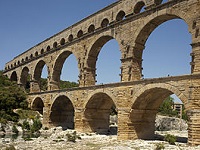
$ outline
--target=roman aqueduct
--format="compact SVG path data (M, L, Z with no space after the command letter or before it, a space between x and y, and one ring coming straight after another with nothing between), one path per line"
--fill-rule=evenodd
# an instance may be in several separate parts
M43 127L62 126L68 128L73 128L79 131L103 133L107 131L109 127L109 118L111 106L115 105L118 112L118 130L117 134L118 138L123 140L130 139L150 139L154 134L155 118L158 108L165 98L172 94L176 94L184 104L189 118L188 127L188 143L191 145L200 145L200 35L199 31L200 25L200 2L197 0L172 0L164 3L160 0L120 0L112 4L93 14L38 44L16 57L6 64L4 72L11 80L16 81L20 86L25 86L27 81L28 76L30 76L30 91L28 99L31 108L37 110L42 113L44 118L43 123ZM192 35L191 52L191 74L179 76L148 79L142 79L142 56L145 43L152 31L161 24L171 19L181 19L185 21L188 26L188 32ZM121 82L117 83L101 85L95 85L96 75L96 62L100 51L104 44L114 38L119 44L121 55ZM70 89L60 90L59 85L63 64L69 55L74 55L78 63L79 75L79 87ZM48 91L41 91L40 84L41 72L45 64L48 69ZM142 7L146 9L141 12Z

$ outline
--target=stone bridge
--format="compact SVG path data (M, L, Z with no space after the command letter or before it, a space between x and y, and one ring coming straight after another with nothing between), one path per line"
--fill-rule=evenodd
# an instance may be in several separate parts
M60 125L64 128L74 128L79 131L103 133L107 132L109 128L109 117L112 106L116 107L118 112L118 139L135 139L139 138L146 139L152 138L154 132L155 116L160 105L165 98L172 94L176 94L181 99L185 106L189 117L188 138L188 143L192 145L200 145L200 43L200 35L199 31L200 25L200 2L197 0L174 0L164 3L160 0L120 0L112 4L67 28L33 47L16 57L6 64L4 72L11 80L15 81L24 88L30 78L30 91L28 99L30 107L42 113L44 117L43 126L51 127ZM151 79L142 79L142 56L146 41L151 33L161 24L171 19L181 19L185 21L188 26L188 30L191 34L192 39L191 48L191 74L181 76ZM101 49L110 39L116 39L119 45L121 53L121 83L101 85L95 85L96 79L96 62ZM65 61L70 55L74 55L78 63L79 75L79 87L70 89L62 90L59 89L60 77L63 65ZM48 91L41 91L40 86L41 73L45 64L48 69Z

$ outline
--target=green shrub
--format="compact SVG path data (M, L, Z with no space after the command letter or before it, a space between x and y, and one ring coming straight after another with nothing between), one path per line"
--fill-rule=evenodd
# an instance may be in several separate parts
M166 136L165 134L164 140L168 142L169 144L174 145L175 145L176 139L177 138L173 135L167 134Z
M22 129L30 130L30 126L27 120L24 120L22 125Z
M37 118L33 120L33 125L32 125L30 130L31 130L32 133L36 132L40 130L42 126L42 124L40 120L40 119Z
M165 149L164 144L162 143L157 143L156 145L156 149L154 150L160 150Z
M16 134L20 133L19 132L15 125L12 127L12 132Z

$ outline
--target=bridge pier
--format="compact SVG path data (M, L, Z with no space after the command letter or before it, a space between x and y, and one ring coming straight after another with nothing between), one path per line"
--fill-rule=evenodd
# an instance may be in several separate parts
M192 146L195 146L200 144L200 109L193 109L195 110L190 110L187 112L189 120L188 123L188 144Z
M30 93L39 92L40 92L40 87L38 81L34 80L30 81Z

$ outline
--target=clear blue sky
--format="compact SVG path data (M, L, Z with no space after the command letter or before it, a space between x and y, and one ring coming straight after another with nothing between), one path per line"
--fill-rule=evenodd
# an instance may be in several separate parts
M33 1L25 0L0 0L0 70L4 68L5 63L9 61L19 54L23 52L60 31L93 13L116 1L117 0L31 0ZM190 56L191 50L191 36L188 31L186 22L179 20L173 20L164 23L154 30L147 41L143 57L143 69L144 78L162 77L168 75L175 76L173 75L190 74L190 66L189 64L191 60ZM121 79L119 77L120 71L120 55L118 43L114 40L112 40L105 45L100 53L97 64L97 83L117 82ZM77 61L76 63L72 55L66 60L61 77L64 80L77 81L78 77Z

